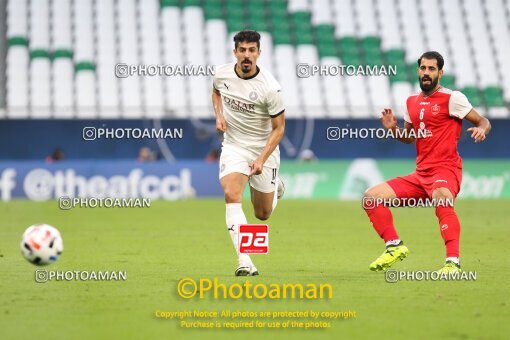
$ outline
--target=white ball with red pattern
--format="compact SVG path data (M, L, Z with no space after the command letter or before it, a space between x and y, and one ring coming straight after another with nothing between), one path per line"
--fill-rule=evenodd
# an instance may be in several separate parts
M22 237L22 240L20 246L23 256L30 262L36 265L46 265L55 262L61 254L63 250L63 241L59 231L55 227L45 224L36 224L27 228Z

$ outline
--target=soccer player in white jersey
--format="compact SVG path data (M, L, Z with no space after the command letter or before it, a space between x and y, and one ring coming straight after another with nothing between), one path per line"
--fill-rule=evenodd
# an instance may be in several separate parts
M235 272L235 276L251 276L259 274L249 255L239 253L238 242L239 225L248 223L242 208L243 192L248 182L250 183L251 199L255 215L260 220L268 220L275 208L278 200L283 194L284 187L278 176L280 157L278 145L284 134L285 127L284 110L280 85L270 73L256 65L260 54L260 33L245 29L234 36L235 47L233 53L238 62L217 66L213 80L212 101L216 116L216 129L224 133L224 138L219 165L219 176L226 203L226 224L238 256L238 266Z

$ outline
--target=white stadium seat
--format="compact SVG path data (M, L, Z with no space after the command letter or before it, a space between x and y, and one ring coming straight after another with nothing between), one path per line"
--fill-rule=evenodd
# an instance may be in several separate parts
M176 7L163 7L161 15L163 34L163 46L164 64L169 65L180 65L184 64L184 58L181 51L183 51L183 45L180 32L182 14L180 9ZM170 113L170 117L186 117L187 93L183 77L165 77L165 94L167 109Z
M426 50L424 40L419 38L423 36L422 28L420 23L420 19L418 13L418 9L416 0L408 0L404 1L398 1L400 13L399 17L401 21L404 41L404 48L406 52L406 62L413 62Z
M74 95L73 90L74 66L71 58L58 58L53 61L52 73L53 81L53 101L54 109L53 116L56 118L72 118L73 116Z
M381 26L381 40L382 48L385 50L396 48L402 49L402 35L399 27L399 23L397 14L397 10L395 4L395 0L387 0L383 1L376 1L376 7L379 13L379 22Z
M309 77L299 78L298 83L303 100L306 117L319 117L323 114L324 108L323 106L324 100L322 96L323 92L321 87L320 76L318 75L312 75ZM298 45L296 49L296 60L297 64L304 63L311 65L318 65L319 63L317 48L312 45ZM293 73L296 73L295 68Z
M352 7L352 2L349 0L340 0L338 1L334 1L333 4L334 11L335 35L337 37L351 36L356 35L356 31L353 12Z
M333 24L333 18L332 13L333 11L331 5L331 1L327 0L319 0L315 1L312 1L310 6L311 16L311 20L313 25L328 24Z
M478 72L478 85L483 87L497 85L498 81L495 65L492 61L494 53L489 42L490 38L486 29L487 25L485 19L482 7L480 0L466 0L462 2L466 15L464 18L467 29L471 39L473 48L472 49Z
M309 11L309 1L307 0L289 0L288 3L288 8L289 12L305 11Z
M140 65L137 26L137 20L136 16L137 12L135 0L116 1L117 23L120 34L119 35L119 62L131 65ZM135 118L140 116L141 108L141 77L135 76L120 79L120 85L122 108L122 116L125 118Z
M95 10L96 14L95 19L95 25L97 29L97 58L96 69L98 89L98 97L99 113L102 118L116 118L120 117L119 102L119 81L115 76L111 76L115 74L115 65L123 61L118 59L118 47L116 43L115 18L115 0L103 0L94 2L96 5Z
M330 76L321 78L322 80L324 92L324 98L326 109L327 115L336 118L343 118L347 117L348 113L346 102L345 90L343 84L344 82L343 77L337 76ZM340 60L336 57L325 57L321 59L321 64L327 66L335 66L340 65Z
M160 33L159 20L154 20L159 18L159 0L147 0L138 3L138 10L140 14L141 52L141 63L145 65L158 65L162 64L160 45ZM158 76L146 76L142 78L143 92L143 103L145 114L144 116L148 118L161 118L163 114L164 101L163 100L163 80L164 76L156 75Z
M476 76L475 67L472 54L470 50L469 42L464 25L462 10L459 0L452 0L447 3L441 1L442 11L447 19L445 22L447 36L448 36L451 49L451 59L447 63L453 66L454 74L456 78L456 84L460 87L476 85L477 74Z
M201 66L207 65L205 46L204 21L203 10L199 7L190 6L183 9L183 30L185 41L184 51L186 60L186 64ZM188 89L193 89L193 98L189 102L189 106L191 110L191 115L198 118L212 117L212 107L210 94L212 89L212 80L207 77L201 76L190 76L184 78Z
M372 0L358 0L353 2L354 4L354 8L357 14L358 35L361 37L368 36L372 36L377 34L378 30L376 24L376 19Z
M7 66L6 74L7 80L6 88L7 92L8 117L13 118L24 118L28 117L28 96L29 90L28 86L29 57L29 53L27 47L23 46L13 46L8 49L6 62Z
M28 0L8 0L7 3L7 37L21 36L26 37L28 36Z
M298 78L296 74L296 70L294 58L296 54L295 46L289 45L275 45L275 57L276 69L275 76L278 80L282 88L283 99L285 104L287 117L302 117L303 113L302 108L302 101L301 103L302 96L299 95L297 83L298 85Z

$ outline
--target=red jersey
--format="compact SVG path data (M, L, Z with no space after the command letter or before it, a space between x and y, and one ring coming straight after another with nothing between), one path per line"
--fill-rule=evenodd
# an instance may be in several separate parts
M425 98L422 92L416 95L410 96L407 100L407 111L404 117L405 121L412 124L417 136L415 143L417 152L416 167L416 173L423 175L429 173L435 169L444 166L462 169L462 160L458 152L457 147L462 128L462 119L471 111L472 107L465 95L458 91L454 91L441 87L435 91L429 96Z

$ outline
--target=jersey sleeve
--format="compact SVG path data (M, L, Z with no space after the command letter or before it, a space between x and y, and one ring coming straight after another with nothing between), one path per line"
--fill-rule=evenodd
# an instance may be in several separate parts
M412 124L412 121L409 114L409 103L410 97L409 97L406 102L406 109L404 113L404 121Z
M408 123L409 123L413 124L412 123L410 116L407 109L406 111L405 109L404 116L404 121Z
M449 102L449 115L457 118L462 119L471 111L473 107L469 102L466 96L462 93L458 91L452 91Z
M219 90L219 88L217 84L218 79L216 75L216 73L215 73L212 78L213 82L213 87L215 90Z
M268 110L269 115L273 118L277 117L278 116L284 112L284 107L281 90L280 88L275 88L268 92L267 96L266 97L266 102Z

